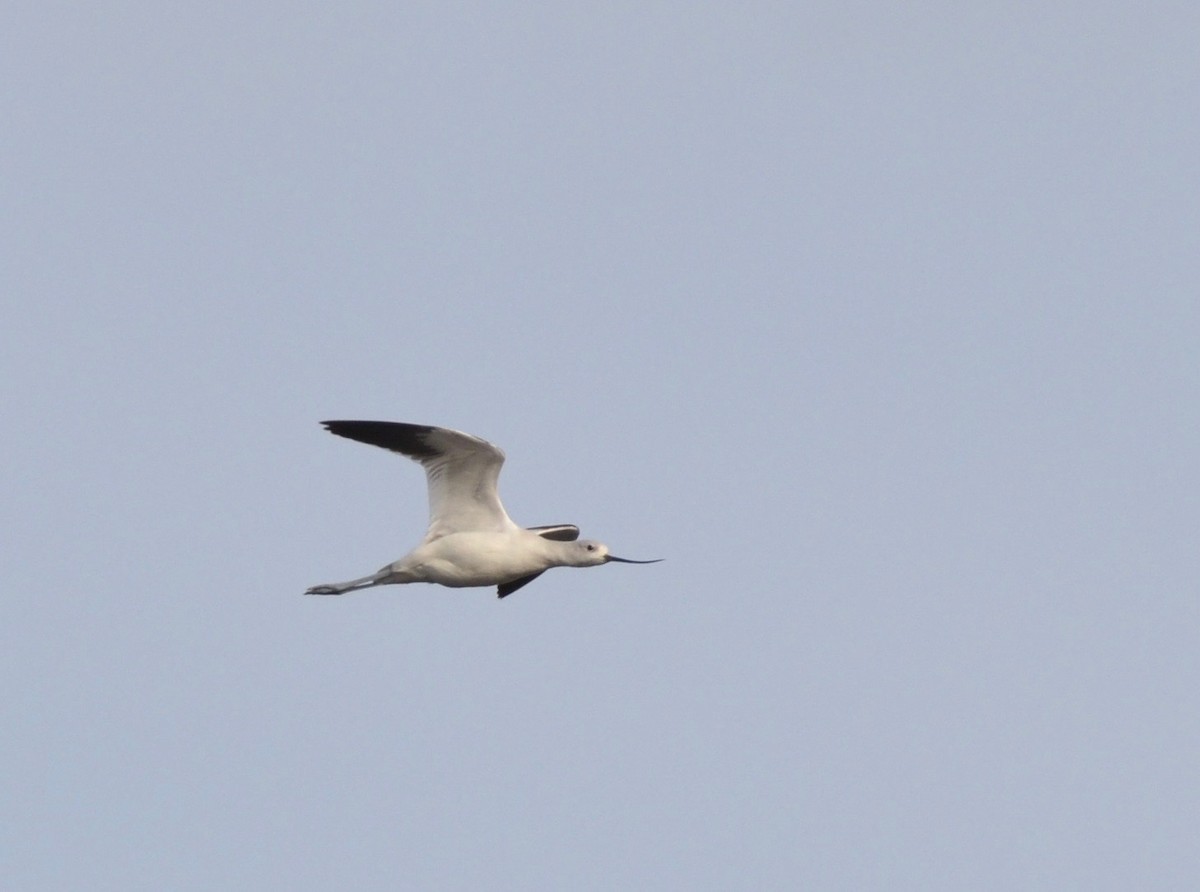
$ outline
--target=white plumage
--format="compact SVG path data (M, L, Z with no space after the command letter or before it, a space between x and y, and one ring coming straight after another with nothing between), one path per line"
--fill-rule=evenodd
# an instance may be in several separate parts
M407 555L365 578L310 587L305 594L334 595L378 585L430 582L452 587L498 585L498 596L503 598L554 566L588 567L610 562L653 563L658 561L636 561L613 556L603 543L579 539L578 527L568 524L523 528L511 521L499 498L497 482L505 456L499 448L480 438L451 429L403 423L372 421L325 421L324 426L333 434L397 452L417 461L426 469L430 520L425 538Z

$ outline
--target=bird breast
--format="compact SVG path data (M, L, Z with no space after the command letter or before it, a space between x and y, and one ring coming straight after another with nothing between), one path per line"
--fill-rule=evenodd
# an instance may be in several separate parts
M522 530L509 532L464 532L445 535L422 545L400 562L399 570L411 573L422 580L452 587L485 586L511 581L546 569L557 564L550 550L548 540Z

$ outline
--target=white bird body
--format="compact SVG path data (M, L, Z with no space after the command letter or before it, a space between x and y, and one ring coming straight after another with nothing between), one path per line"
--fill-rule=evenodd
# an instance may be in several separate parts
M359 421L322 422L331 433L401 453L423 464L427 475L430 521L425 538L410 553L369 576L347 582L313 586L306 594L333 595L377 585L429 582L449 587L498 586L499 597L504 598L550 568L562 566L594 566L609 562L652 563L657 561L633 561L611 555L603 543L578 539L579 528L568 524L523 529L510 519L499 499L497 484L505 453L481 438L444 428L391 422Z
M411 581L427 581L450 587L482 586L507 582L555 566L568 564L559 550L574 544L551 541L519 527L510 531L500 532L477 531L453 533L422 542L412 552L389 566L389 571L397 576L411 577Z

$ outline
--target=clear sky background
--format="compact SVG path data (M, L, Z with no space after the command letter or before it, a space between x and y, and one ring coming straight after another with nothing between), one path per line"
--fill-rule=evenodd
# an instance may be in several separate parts
M0 878L5 889L1182 889L1200 884L1200 608L1197 604L1200 384L1200 14L1193 3L178 3L49 4L17 1L0 11L2 535ZM403 420L466 429L508 451L502 494L519 523L573 522L623 555L664 564L552 571L504 602L488 589L387 587L340 598L303 598L306 586L366 574L405 553L425 529L425 478L411 462L322 432L329 417Z

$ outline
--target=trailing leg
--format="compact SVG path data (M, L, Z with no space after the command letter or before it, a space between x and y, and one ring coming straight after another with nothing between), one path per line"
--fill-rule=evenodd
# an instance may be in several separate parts
M341 583L324 584L311 587L304 593L308 595L340 595L347 592L400 581L396 579L389 566L369 576Z

